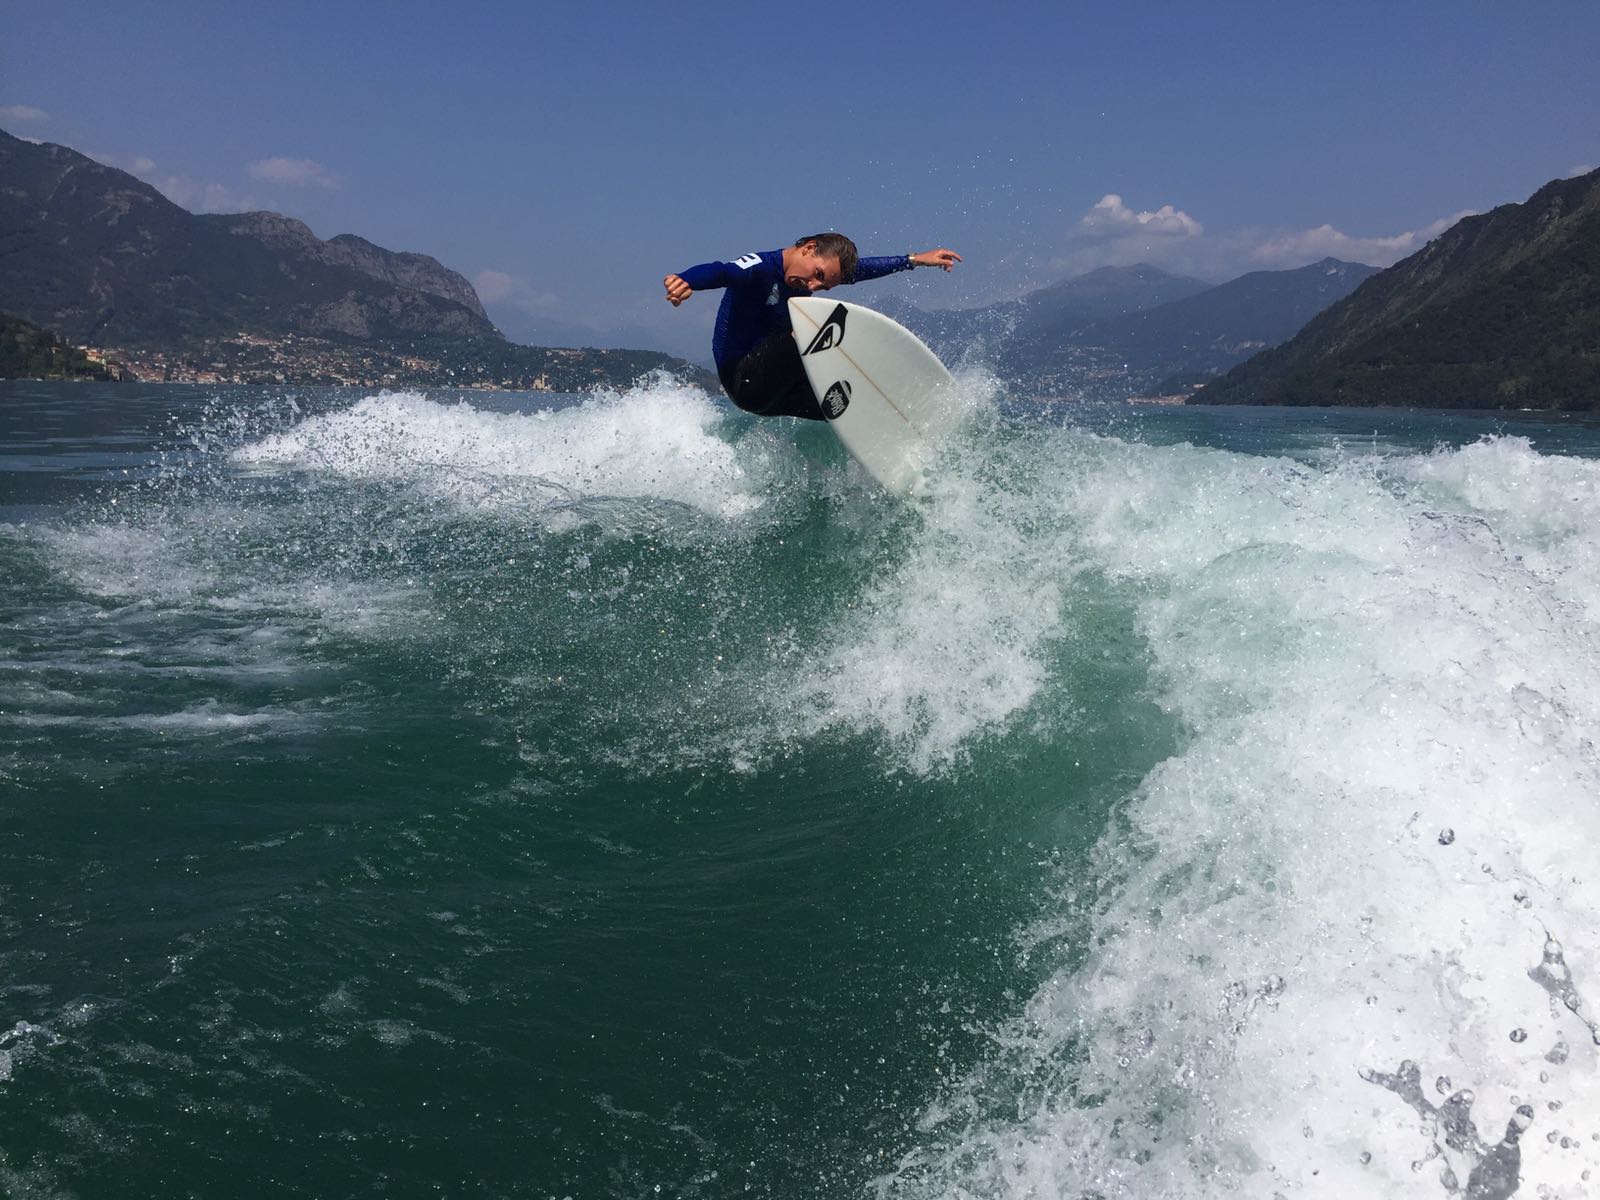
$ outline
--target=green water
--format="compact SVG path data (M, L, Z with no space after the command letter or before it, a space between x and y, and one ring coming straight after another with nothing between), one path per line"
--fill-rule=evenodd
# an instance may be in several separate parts
M1027 1120L1041 1106L1089 1111L1104 1100L1075 1072L1077 1019L1038 1009L1040 995L1084 969L1136 861L1107 851L1149 777L1195 742L1154 605L1211 585L1199 569L1157 579L1107 552L1099 501L1038 502L1068 493L1059 472L1098 473L1103 490L1164 454L1228 489L1228 471L1296 473L1365 453L1429 454L1442 426L1118 413L1073 433L1061 412L995 413L955 474L966 486L928 507L903 507L878 496L821 428L755 425L698 396L365 400L359 394L10 386L0 460L0 1185L16 1196L857 1196L873 1189L931 1194L1057 1194L1020 1183L977 1187L955 1122ZM1042 1063L1002 1069L1025 1030L1065 1021ZM1172 527L1154 505L1116 537Z

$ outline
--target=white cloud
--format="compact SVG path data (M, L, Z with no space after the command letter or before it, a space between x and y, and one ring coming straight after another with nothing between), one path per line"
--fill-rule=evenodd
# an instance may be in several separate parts
M1573 166L1567 174L1566 178L1574 178L1588 174L1600 168L1593 164Z
M1104 238L1112 238L1136 234L1165 237L1194 237L1203 234L1201 223L1169 203L1153 211L1135 211L1126 205L1120 195L1108 193L1079 221L1078 230L1081 236Z
M37 122L49 120L48 113L36 107L25 105L0 106L0 120L16 122Z
M340 188L340 178L324 166L310 159L299 159L277 156L256 161L249 164L247 171L251 177L262 181L291 186L313 186L331 190Z
M1385 236L1363 237L1348 235L1327 224L1305 231L1264 233L1245 231L1237 235L1246 250L1248 260L1259 268L1274 269L1303 265L1327 257L1379 266L1388 266L1415 252L1464 217L1472 214L1472 210L1465 210L1422 228Z
M1118 194L1106 194L1074 226L1057 252L1046 255L1025 273L1035 280L1051 282L1108 266L1131 266L1143 262L1171 272L1220 282L1254 270L1294 269L1329 257L1381 267L1389 266L1417 250L1471 212L1460 212L1417 229L1376 236L1349 235L1330 224L1300 230L1251 227L1211 234L1195 219L1172 203L1147 211L1132 210Z
M478 271L472 281L481 301L486 305L500 305L537 315L549 315L557 312L563 307L560 298L552 293L538 290L525 278L489 268Z
M472 281L481 301L488 303L496 303L509 297L515 289L517 281L514 276L492 269L483 269Z
M221 183L198 181L184 175L158 175L152 171L143 177L177 205L195 213L226 213L255 211L264 207L257 199L247 194L240 193Z
M196 180L186 175L160 172L157 163L146 154L97 154L90 155L95 160L131 173L150 184L179 206L196 213L224 213L254 211L265 207L257 198L247 193L241 193L222 183Z
M99 162L115 167L144 178L148 178L155 173L156 163L146 155L116 154L107 154L97 153L89 156Z

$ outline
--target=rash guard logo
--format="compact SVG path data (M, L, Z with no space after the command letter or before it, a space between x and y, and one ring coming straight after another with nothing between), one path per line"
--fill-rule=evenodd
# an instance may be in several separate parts
M845 305L840 303L819 330L803 354L808 355L833 348L842 343L845 332L845 323L847 312Z
M821 405L824 414L828 420L835 420L843 414L848 406L851 394L851 386L848 381L840 380L831 385L822 398Z
M744 270L749 270L760 264L761 259L759 253L749 253L734 260L734 264Z

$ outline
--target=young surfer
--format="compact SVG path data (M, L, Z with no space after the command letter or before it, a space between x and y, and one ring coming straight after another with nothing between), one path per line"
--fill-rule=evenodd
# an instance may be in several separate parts
M695 291L725 288L713 335L713 354L724 389L739 408L761 416L792 416L819 421L824 418L807 379L792 332L787 303L789 299L922 266L935 266L949 272L962 257L946 248L905 255L861 258L852 240L835 232L801 238L788 248L748 254L731 262L708 262L664 277L667 298L676 308Z

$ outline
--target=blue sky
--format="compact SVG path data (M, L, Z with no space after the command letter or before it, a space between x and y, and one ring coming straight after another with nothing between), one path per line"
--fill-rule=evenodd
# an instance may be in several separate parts
M425 251L474 280L496 322L516 340L657 347L705 359L715 296L673 310L661 297L664 273L835 227L852 235L869 255L951 245L968 260L952 277L929 271L879 282L928 307L982 303L1105 265L1145 261L1212 280L1334 256L1387 266L1464 213L1521 200L1542 184L1600 163L1600 5L1581 0L1527 6L1493 3L1208 4L856 3L800 11L746 3L556 4L127 3L12 6L0 52L0 129L65 145L135 172L196 212L265 207L304 219L320 237L351 231L394 249Z

